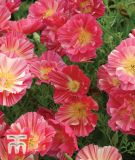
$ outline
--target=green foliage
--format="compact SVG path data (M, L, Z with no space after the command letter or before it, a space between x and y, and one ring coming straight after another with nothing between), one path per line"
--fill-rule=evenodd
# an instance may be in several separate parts
M106 12L104 16L99 19L99 24L100 23L104 33L103 37L104 43L102 47L97 51L97 58L91 62L87 63L79 63L77 64L91 80L91 86L88 95L90 95L98 102L99 106L99 112L97 113L99 118L97 126L94 132L87 137L83 138L78 138L78 144L80 148L91 143L98 144L99 146L112 145L117 147L123 155L123 160L135 160L135 137L125 135L119 132L113 132L108 126L108 121L109 117L106 112L106 104L108 98L106 94L98 90L97 86L97 78L96 74L97 74L98 67L107 62L107 57L110 52L124 39L128 37L129 32L135 27L135 4L134 0L104 0L106 7ZM1 110L5 113L6 117L6 121L10 124L16 120L19 116L29 111L36 111L39 106L45 106L54 110L57 111L58 105L55 104L53 100L53 89L50 85L43 84L40 86L36 85L34 79L32 87L28 90L26 95L24 97L19 103L14 106L10 108L2 107ZM23 17L27 17L28 9L29 5L34 1L32 0L27 0L21 4L20 10L13 15L11 19L17 20ZM30 40L35 44L35 51L38 56L46 49L45 46L40 43L40 33L34 33L33 35L29 36ZM68 64L75 64L70 62L68 58L64 56L64 61ZM46 159L51 160L51 157L47 158L46 156L40 160Z

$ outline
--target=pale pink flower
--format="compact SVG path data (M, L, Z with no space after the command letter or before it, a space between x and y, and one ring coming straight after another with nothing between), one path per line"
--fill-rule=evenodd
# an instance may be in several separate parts
M112 146L108 146L100 147L96 145L91 144L87 146L86 146L79 151L77 155L76 160L122 160L122 157L117 148L116 148Z
M119 46L118 46L112 51L108 57L108 70L110 75L115 77L119 80L121 81L121 88L124 90L134 90L135 88L135 38L129 38L122 41Z
M26 92L26 89L29 88L30 88L32 82L32 78L30 73L29 68L25 60L18 58L9 58L5 55L4 54L0 54L0 91L0 105L9 106L11 106L15 104L23 97Z
M26 36L21 33L13 32L9 32L11 33L8 33L4 36L0 38L0 53L4 54L9 57L13 58L15 57L19 57L28 61L28 62L34 58L35 57L36 57L35 53L34 52L34 45L30 42L28 38L26 38Z

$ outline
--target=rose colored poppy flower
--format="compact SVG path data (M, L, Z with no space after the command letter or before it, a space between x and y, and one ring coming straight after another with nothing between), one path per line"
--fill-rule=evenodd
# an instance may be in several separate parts
M120 87L121 81L115 76L111 76L109 73L108 68L108 64L106 64L101 66L100 66L97 73L98 81L98 87L99 89L104 91L108 93L109 93L113 90L117 90L121 88Z
M26 38L24 34L13 32L9 32L11 33L8 33L4 36L0 38L0 53L7 55L7 56L12 58L17 57L21 57L23 59L27 60L29 63L29 60L31 60L35 57L37 56L34 53L34 45L29 41L30 40Z
M9 19L11 18L11 14L7 7L3 5L0 5L0 36L1 36L8 31L9 28L8 23Z
M116 148L112 146L108 146L100 147L96 145L91 144L87 146L86 146L79 151L77 155L76 160L122 160L122 157L117 148Z
M61 58L58 54L53 51L46 51L48 52L44 52L41 57L40 57L36 59L31 64L31 72L34 76L39 78L38 84L45 83L50 83L50 80L48 76L53 70L61 70L65 65Z
M121 88L124 90L134 90L135 88L135 38L129 38L124 40L123 40L119 46L118 46L112 51L108 57L108 70L111 76L116 76L121 82Z
M135 135L135 103L134 98L135 100L135 92L121 91L118 92L116 91L112 92L111 93L109 96L109 100L107 104L107 109L108 113L111 117L111 118L108 123L112 130L116 131L119 130L125 134L128 134Z
M38 157L33 155L24 155L26 154L22 155L12 154L14 153L10 154L8 153L8 149L7 142L5 138L1 139L0 140L0 159L3 160L38 160Z
M29 88L30 88L32 80L31 74L30 73L29 68L25 60L23 60L19 58L9 58L5 56L7 55L0 54L0 74L0 105L11 106L15 104L23 97L26 92L26 89Z
M39 19L43 21L44 24L44 22L49 23L47 22L52 23L56 23L54 22L58 20L56 19L64 19L62 18L66 17L66 1L64 0L51 0L47 1L43 0L39 0L37 1L33 4L31 5L29 9L29 13L28 17L33 18Z
M90 14L96 18L98 18L102 16L103 16L103 15L105 11L105 5L103 4L103 0L69 0L69 2L73 5L72 7L75 13L81 13Z
M55 117L57 121L63 122L69 125L73 130L77 137L78 136L88 136L94 129L96 125L98 117L97 116L95 113L92 113L92 110L98 110L98 106L96 102L90 97L84 96L85 97L78 98L71 101L65 104L58 109L58 112L57 112Z
M0 0L0 5L4 5L8 8L11 13L12 13L18 10L21 3L21 0Z
M0 138L3 137L5 132L8 128L9 127L7 123L5 122L4 117L4 113L0 111Z
M79 97L83 95L87 94L89 87L90 83L90 79L82 72L78 66L73 65L71 66L66 66L61 70L63 71L52 71L49 75L50 80L52 85L54 85L55 89L54 95L54 99L56 103L62 103L66 102L70 99L74 97Z
M9 21L9 24L8 22L10 32L13 31L19 32L25 34L31 34L42 29L43 26L42 25L41 21L37 19L26 18L25 20L23 17L23 19L16 21Z
M46 46L48 50L53 50L59 54L59 55L63 56L65 53L65 49L64 51L62 47L61 46L61 45L58 40L57 35L57 30L68 20L66 19L62 19L60 20L56 18L55 22L52 24L47 24L43 31L42 30L41 37L41 42Z
M48 122L56 131L55 137L53 139L52 146L51 146L49 151L48 151L47 155L56 157L61 160L64 160L65 159L64 156L65 153L69 154L71 157L74 152L74 151L78 150L76 135L75 137L73 130L67 125L63 123L58 122L55 120L49 120Z
M40 153L41 156L45 155L48 150L49 150L52 143L52 140L55 134L55 130L49 125L48 125L47 121L45 121L44 117L40 115L35 112L29 112L23 115L14 122L10 127L11 128L7 130L5 135L7 136L11 134L19 135L22 134L26 134L27 138L27 151L26 153L34 154L36 153Z
M58 29L58 40L61 44L62 48L65 49L67 57L68 55L70 59L70 60L75 62L88 61L96 57L96 49L100 47L102 43L102 38L101 40L102 32L102 31L99 25L96 21L94 17L89 14L77 14L70 18L63 26Z

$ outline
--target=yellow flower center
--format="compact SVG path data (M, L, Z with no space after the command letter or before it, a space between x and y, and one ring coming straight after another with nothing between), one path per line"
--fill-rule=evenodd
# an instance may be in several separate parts
M81 28L78 39L79 39L79 44L83 46L84 46L90 43L91 41L91 34L85 29Z
M18 43L17 41L15 45L17 46L5 46L5 45L1 47L2 52L3 51L14 52L12 53L16 52L20 52L18 47Z
M80 9L82 13L91 13L92 9L92 5L91 7L90 2L89 0L86 0L80 3Z
M1 72L0 75L0 89L4 90L8 90L12 88L14 84L15 80L15 78L14 74L6 72Z
M16 155L15 160L24 160L24 156L20 157L21 156L17 156Z
M78 81L74 80L70 80L68 83L68 87L70 91L75 92L77 92L78 91L80 87L80 83Z
M54 10L51 8L49 8L43 15L43 19L50 17L54 14Z
M39 136L35 134L34 135L30 137L28 143L28 148L31 150L39 148L38 147Z
M82 7L82 8L87 6L90 2L88 0L84 0L84 1L80 3L80 7Z
M135 57L129 57L125 59L122 64L127 74L128 73L130 75L134 75L135 77Z
M119 86L120 85L120 81L118 79L114 78L112 80L112 84L115 86Z
M71 104L69 108L69 112L71 115L71 117L74 117L76 119L85 119L87 115L86 109L86 105L81 102L79 102Z
M45 68L41 68L40 73L43 79L47 80L48 78L48 74L52 71L52 67L47 67Z

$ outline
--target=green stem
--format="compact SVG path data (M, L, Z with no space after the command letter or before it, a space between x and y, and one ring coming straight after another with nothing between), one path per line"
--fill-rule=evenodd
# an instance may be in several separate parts
M73 160L66 152L64 155L67 160Z

